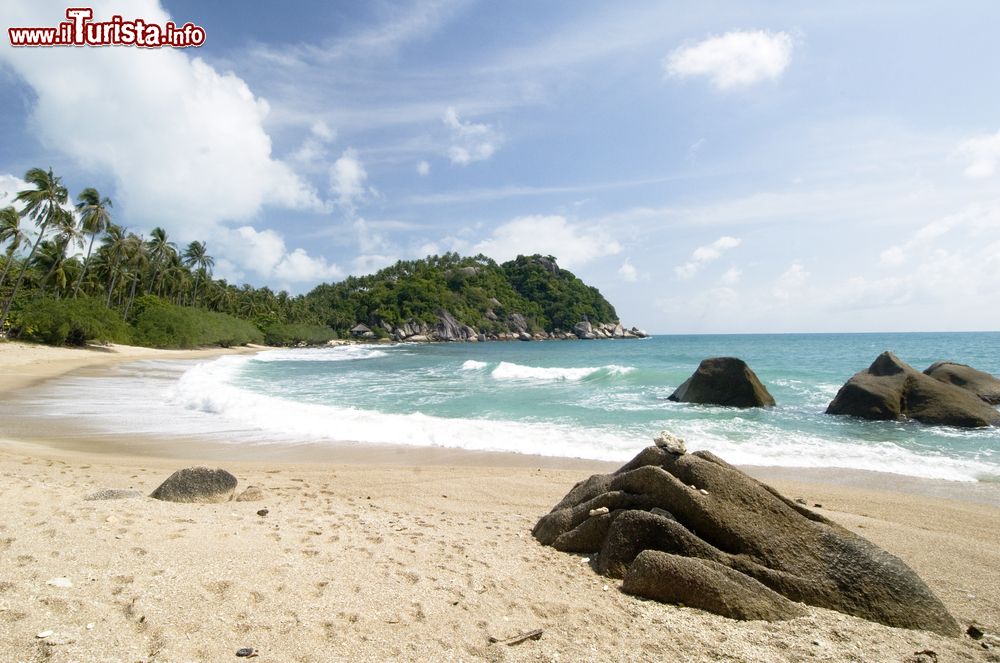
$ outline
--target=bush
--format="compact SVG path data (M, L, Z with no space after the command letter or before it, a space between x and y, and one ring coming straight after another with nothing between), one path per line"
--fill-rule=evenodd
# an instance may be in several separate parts
M329 327L322 325L294 324L282 324L278 323L269 325L264 330L264 342L269 345L280 346L292 346L304 343L308 345L319 345L324 344L328 341L337 338L336 332Z
M57 299L46 297L25 302L17 313L14 325L20 338L56 345L66 344L80 346L90 341L127 343L131 340L129 330L116 311L106 308L102 300L86 297L75 299Z
M138 311L134 318L133 338L137 344L158 348L189 348L212 345L226 347L264 342L263 334L251 323L228 315L194 308L176 306L156 297L144 297L137 307Z

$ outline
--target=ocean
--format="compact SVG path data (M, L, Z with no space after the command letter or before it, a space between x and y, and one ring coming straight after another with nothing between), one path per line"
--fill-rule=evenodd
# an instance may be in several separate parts
M210 437L238 446L263 443L380 444L431 446L616 461L629 460L662 429L686 439L689 449L710 449L731 463L770 466L853 468L960 481L1000 481L1000 430L930 427L914 422L870 422L823 414L827 405L850 375L865 368L886 348L920 371L938 360L958 361L1000 376L1000 333L911 333L893 334L666 335L643 340L628 340L369 345L279 350L193 362L146 361L120 366L105 376L80 375L59 382L33 397L33 406L92 430ZM743 410L668 402L667 397L708 356L735 356L746 360L778 402L775 408Z

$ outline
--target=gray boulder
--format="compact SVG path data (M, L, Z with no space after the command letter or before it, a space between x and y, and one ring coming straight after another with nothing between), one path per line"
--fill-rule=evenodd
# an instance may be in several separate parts
M528 328L528 324L524 316L518 313L511 313L507 318L507 324L510 329L516 333L526 332Z
M542 543L564 550L598 555L595 570L609 577L625 577L624 590L655 599L684 603L736 618L781 619L796 615L795 608L763 591L759 584L791 601L832 609L895 627L928 630L947 635L959 635L959 626L922 580L900 560L853 533L786 498L707 451L679 454L652 445L611 475L595 475L577 485L533 528L533 535ZM674 556L697 560L700 566L674 560ZM643 557L645 550L669 554Z
M972 392L987 403L995 405L1000 404L1000 380L988 373L978 370L967 365L945 361L933 363L923 373L942 382L948 383Z
M899 359L891 352L885 351L867 369L852 376L839 391L826 410L827 414L850 415L872 420L894 420L913 419L927 424L974 428L1000 424L1000 413L971 391L923 374Z
M439 309L436 313L438 317L438 322L434 327L434 334L439 341L461 341L466 339L465 330L465 326L460 323L445 309Z
M143 497L143 494L136 490L128 489L103 489L87 495L84 499L86 501L100 501L109 500L130 499Z
M742 408L775 406L775 400L763 385L755 374L743 360L730 357L704 359L694 374L677 388L667 399L673 401L736 407Z
M593 339L597 337L590 322L586 321L581 321L574 326L573 331L576 336L581 339Z
M226 502L232 499L238 482L235 476L222 469L212 469L205 467L192 467L176 471L170 477L154 490L150 496L156 499L175 502L192 502L207 503Z

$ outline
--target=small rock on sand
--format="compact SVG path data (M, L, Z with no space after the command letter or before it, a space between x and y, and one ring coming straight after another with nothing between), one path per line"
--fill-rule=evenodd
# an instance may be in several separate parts
M193 467L176 471L151 494L153 498L166 501L179 502L217 503L231 500L235 491L238 481L232 474L222 469L212 469L205 467Z
M86 501L98 501L109 500L130 499L143 497L142 493L136 490L128 489L103 489L87 495L84 499Z
M63 577L56 577L47 581L47 585L60 588L69 588L73 587L73 583L69 578Z
M257 485L250 485L234 499L238 502L261 501L264 499L263 490Z

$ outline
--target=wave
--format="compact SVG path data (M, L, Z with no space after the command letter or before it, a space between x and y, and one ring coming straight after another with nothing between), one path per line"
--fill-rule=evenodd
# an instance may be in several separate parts
M384 357L388 354L384 348L399 347L395 345L381 346L377 348L365 345L346 345L333 347L315 348L287 349L265 351L254 355L251 360L265 363L282 362L330 362L363 360Z
M508 362L500 362L491 373L491 377L498 380L539 381L578 381L592 377L626 375L635 369L631 367L614 365L599 367L582 367L578 368L558 367L540 367L526 366Z
M461 365L461 370L466 371L479 370L487 367L489 363L475 360L467 360Z

